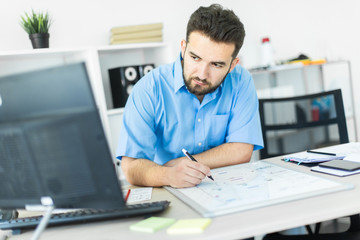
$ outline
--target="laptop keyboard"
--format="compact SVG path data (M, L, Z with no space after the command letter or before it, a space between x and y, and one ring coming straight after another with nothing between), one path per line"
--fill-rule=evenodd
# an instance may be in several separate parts
M128 205L124 208L118 209L84 209L68 212L52 214L48 223L48 226L64 225L69 224L81 223L107 220L137 216L146 215L163 211L169 206L170 202L168 201L159 201L155 202ZM30 216L32 217L19 218L7 221L0 222L0 229L10 229L14 230L29 229L36 228L43 216Z

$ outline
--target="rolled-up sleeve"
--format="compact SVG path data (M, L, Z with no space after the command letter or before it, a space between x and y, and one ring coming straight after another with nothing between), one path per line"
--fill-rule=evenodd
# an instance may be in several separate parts
M242 90L238 92L234 100L229 119L228 130L226 140L226 142L242 142L252 144L254 145L254 150L258 150L263 148L263 143L261 127L259 114L258 107L258 99L252 77L247 71L244 71L242 77L240 87Z

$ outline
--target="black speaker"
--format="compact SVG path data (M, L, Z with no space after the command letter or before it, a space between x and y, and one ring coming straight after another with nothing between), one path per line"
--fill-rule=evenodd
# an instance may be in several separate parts
M147 74L149 72L155 68L154 64L146 64L142 65L139 65L138 68L140 76L140 78L141 78Z
M143 65L125 66L111 69L108 70L112 95L113 105L114 108L119 108L124 107L128 97L130 94L134 85L136 84L139 79L154 68L154 64L147 64Z

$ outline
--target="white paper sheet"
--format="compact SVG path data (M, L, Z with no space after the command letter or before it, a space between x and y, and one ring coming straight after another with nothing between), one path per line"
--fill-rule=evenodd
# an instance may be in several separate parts
M130 195L129 196L127 200L127 203L134 203L143 201L147 200L151 200L153 187L145 187L143 188L137 188L131 189ZM127 190L124 190L123 192L124 196L127 194Z
M360 162L360 153L353 153L348 155L343 159L346 160L357 162Z
M328 174L338 176L344 177L342 176L347 176L355 174L360 173L360 170L350 171L343 170L330 168L323 167L318 166L312 167L311 170L314 171Z

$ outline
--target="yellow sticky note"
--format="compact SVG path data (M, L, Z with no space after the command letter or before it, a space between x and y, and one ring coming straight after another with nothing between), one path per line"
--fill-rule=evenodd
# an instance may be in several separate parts
M211 219L209 218L197 218L195 219L183 219L179 220L174 224L167 229L167 233L170 234L187 234L202 233L205 228L211 223Z
M136 223L130 226L130 230L144 232L152 233L157 231L174 223L175 221L176 220L171 218L155 217L151 217Z

